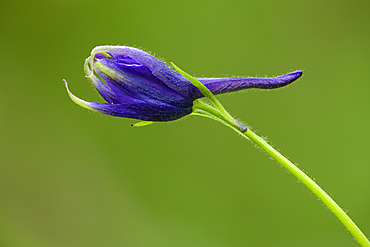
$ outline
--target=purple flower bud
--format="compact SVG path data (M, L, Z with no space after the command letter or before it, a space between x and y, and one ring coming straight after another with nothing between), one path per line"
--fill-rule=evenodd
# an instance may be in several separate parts
M76 97L69 91L66 83L67 90L73 101L86 108L109 115L143 120L146 121L169 121L178 119L192 113L193 100L203 97L199 90L190 83L185 77L174 71L161 61L155 57L141 50L135 48L123 46L102 46L94 49L91 56L86 60L85 67L85 72L99 93L108 103L86 102ZM276 88L289 84L301 76L302 71L298 71L285 75L272 78L249 78L245 77L229 78L196 78L210 89L212 93L218 94L236 91L248 88ZM93 63L93 71L89 68Z

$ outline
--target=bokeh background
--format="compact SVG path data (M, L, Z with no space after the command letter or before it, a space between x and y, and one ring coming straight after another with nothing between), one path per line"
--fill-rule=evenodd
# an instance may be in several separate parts
M0 67L1 75L0 110L0 246L72 247L76 246L179 247L299 246L359 246L330 211L308 190L274 161L229 129L208 119L189 117L179 121L140 128L130 127L137 121L94 114L75 105L68 97L62 79L68 79L71 91L88 101L102 101L83 75L83 62L96 45L130 45L150 51L168 61L173 61L184 70L196 76L274 76L300 69L305 72L302 78L286 88L272 91L252 90L217 97L234 116L251 126L309 174L348 212L364 233L370 236L370 162L368 156L370 132L370 83L368 74L370 62L370 1L235 1L173 1L159 0L155 1L37 0L32 1L4 0L0 12Z

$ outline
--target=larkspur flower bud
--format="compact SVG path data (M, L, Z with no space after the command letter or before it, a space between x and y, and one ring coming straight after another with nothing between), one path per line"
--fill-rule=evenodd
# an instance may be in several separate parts
M85 66L85 72L88 78L102 97L107 101L107 103L87 102L76 97L69 91L66 83L67 90L72 100L76 103L88 109L109 115L143 120L146 121L169 121L178 119L192 113L193 100L203 97L199 90L184 77L170 68L160 60L153 56L139 49L125 46L101 46L94 49L90 57L86 59ZM286 75L270 78L250 78L246 77L228 78L196 78L202 83L209 88L212 93L218 94L236 91L248 88L274 88L286 85L292 82L301 76L302 71L297 71Z

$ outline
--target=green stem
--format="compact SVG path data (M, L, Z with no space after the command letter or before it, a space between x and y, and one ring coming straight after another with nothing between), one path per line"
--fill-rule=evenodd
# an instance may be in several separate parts
M199 101L194 101L194 109L192 114L209 118L224 124L232 129L245 138L250 140L263 150L279 163L300 181L320 199L334 214L343 224L358 242L363 247L370 247L370 242L362 232L346 213L342 209L330 196L309 177L290 161L260 137L253 132L248 127L247 131L243 132L227 121L229 120L223 116L223 114L216 109Z
M262 149L285 168L300 181L316 195L334 214L343 224L358 242L361 246L366 247L370 247L370 242L362 232L346 213L342 209L330 196L309 177L290 161L261 138L249 129L243 134L247 137L259 147Z

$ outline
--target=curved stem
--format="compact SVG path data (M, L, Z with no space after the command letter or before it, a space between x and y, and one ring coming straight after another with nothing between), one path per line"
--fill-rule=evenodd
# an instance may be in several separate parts
M232 129L245 138L250 140L263 150L279 163L300 181L320 199L334 214L343 224L358 242L363 247L370 247L370 242L358 227L336 202L315 182L296 166L279 152L270 145L264 140L253 132L249 128L244 132L230 123L229 123L227 118L217 109L210 106L199 101L194 101L194 109L192 114L209 118L224 124Z
M334 214L343 224L358 242L361 246L366 247L370 247L370 242L358 227L336 202L320 187L309 177L289 160L271 146L264 140L257 135L249 129L243 134L247 137L259 147L262 149L285 168L300 181L316 195Z

